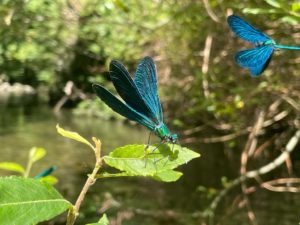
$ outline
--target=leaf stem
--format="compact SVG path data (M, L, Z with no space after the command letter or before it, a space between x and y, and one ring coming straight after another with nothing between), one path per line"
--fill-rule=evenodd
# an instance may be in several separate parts
M33 164L33 158L36 151L36 148L32 148L29 153L28 160L25 171L24 176L25 178L29 177L29 176L31 169L31 168Z
M95 182L97 178L96 177L97 174L102 165L101 150L101 144L100 140L94 139L93 139L95 143L96 146L94 150L95 151L96 161L95 166L92 172L88 177L78 197L74 206L75 207L70 208L68 212L66 225L72 225L74 224L79 213L79 210L82 203L84 199L86 194L89 189Z

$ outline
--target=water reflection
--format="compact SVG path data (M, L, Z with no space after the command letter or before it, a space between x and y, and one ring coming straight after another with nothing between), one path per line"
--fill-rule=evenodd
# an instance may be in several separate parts
M94 162L93 154L89 148L82 144L62 137L56 133L55 127L58 122L63 128L77 132L88 138L95 136L102 140L104 150L107 152L114 148L125 144L140 143L146 143L148 136L148 132L143 126L126 125L119 121L103 121L99 119L74 116L68 111L63 112L59 115L54 115L48 107L37 107L21 108L0 108L0 161L15 161L24 165L26 162L29 149L33 146L44 147L48 152L46 157L33 167L32 175L51 165L58 165L58 170L54 173L59 179L57 187L66 198L72 201L76 198L86 178L86 174L90 173ZM221 187L220 177L225 176L231 179L238 176L239 154L230 158L225 154L222 143L214 145L207 145L195 146L191 149L200 149L201 157L182 167L184 175L177 183L163 183L141 178L115 178L101 180L94 185L87 196L87 200L83 205L84 214L79 217L78 224L83 224L96 221L104 206L103 203L110 198L117 204L118 208L112 205L107 212L111 216L116 216L119 212L128 213L133 217L122 224L140 224L147 225L170 224L174 225L189 224L201 224L201 220L192 216L190 213L205 207L210 202L196 191L199 185L210 187ZM300 194L274 193L261 189L249 196L259 223L263 225L284 225L299 224ZM239 209L230 206L240 191L238 188L222 201L217 213L222 225L233 225L250 224L245 209ZM63 224L64 217L57 220L56 224ZM163 214L166 210L172 210L167 214ZM6 174L0 170L1 175Z

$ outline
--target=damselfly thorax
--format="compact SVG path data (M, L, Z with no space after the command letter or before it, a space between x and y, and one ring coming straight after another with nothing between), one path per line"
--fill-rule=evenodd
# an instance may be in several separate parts
M276 42L272 39L262 42L259 42L255 43L256 48L257 47L266 46L272 45L272 46L276 45Z
M154 132L158 137L160 137L163 142L169 142L175 144L177 141L177 134L171 134L167 127L166 127L164 123L160 122L162 123L160 123L155 127Z

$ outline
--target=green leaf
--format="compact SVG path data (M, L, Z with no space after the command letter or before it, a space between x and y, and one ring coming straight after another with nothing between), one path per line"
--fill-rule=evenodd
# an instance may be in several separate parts
M25 170L20 164L12 162L1 162L0 165L0 169L4 169L5 170L17 172L21 174L22 175L24 175L25 171Z
M183 174L180 172L172 170L165 170L167 171L163 171L158 173L153 177L156 179L160 181L169 182L173 182L179 179Z
M298 2L294 2L293 4L292 2L291 8L293 12L295 12L299 11L300 7L300 3Z
M29 225L36 224L42 221L48 220L60 214L70 207L72 206L67 200L63 199L63 197L50 185L31 178L24 178L12 176L13 177L1 177L0 180L0 219L0 225L6 225L10 224L17 225Z
M43 177L39 179L40 181L53 185L57 183L58 181L58 180L55 176L49 175L44 177Z
M103 214L103 215L99 221L97 222L99 223L86 224L89 225L109 225L109 221L106 215L107 214Z
M281 18L282 21L293 25L297 25L298 23L298 22L297 18L296 18L292 16L285 16Z
M44 148L40 148L34 147L30 149L30 154L29 152L30 157L32 160L32 162L35 162L43 158L46 154L46 150Z
M265 0L268 4L276 8L281 8L282 7L281 3L277 0Z
M85 144L89 146L94 150L94 148L92 144L80 135L78 133L65 130L63 128L59 127L58 123L56 127L57 128L57 132L63 136L77 141Z
M262 14L269 14L278 13L278 10L274 9L270 9L254 8L245 8L241 11L246 14L248 13L249 14L255 14L253 15Z
M145 145L129 145L122 147L117 148L107 156L103 157L106 164L119 170L127 173L127 176L148 176L159 180L168 182L177 180L181 175L181 173L172 170L183 164L184 164L193 159L200 156L199 154L188 149L182 147L178 145L168 144L163 144L158 147L156 146L151 146L147 149L147 153L145 155ZM124 176L124 172L119 175Z

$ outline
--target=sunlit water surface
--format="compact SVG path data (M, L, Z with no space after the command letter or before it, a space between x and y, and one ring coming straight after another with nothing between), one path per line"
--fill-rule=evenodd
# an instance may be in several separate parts
M196 212L206 207L210 201L201 192L197 191L199 186L221 188L221 177L224 176L230 179L238 176L239 161L238 156L229 157L225 154L221 144L211 145L188 146L201 153L201 157L182 167L184 175L177 183L162 183L143 178L114 178L98 181L90 190L82 207L83 212L79 217L77 224L96 222L103 210L109 215L110 219L121 220L124 225L195 224L201 224L201 219L192 216L192 212ZM119 121L105 121L95 118L74 116L68 111L64 111L55 116L48 107L19 107L17 108L0 108L0 161L13 161L26 165L28 151L32 146L42 147L47 150L47 156L35 165L32 170L33 175L39 171L52 165L58 166L58 170L53 174L60 180L56 186L65 198L73 202L76 198L94 164L92 151L83 144L64 138L57 134L55 127L57 124L66 129L78 132L86 138L97 137L102 140L103 148L106 153L118 146L136 143L147 143L148 131L141 126L129 124ZM249 197L259 225L294 225L300 223L300 195L289 193L273 193L260 188ZM217 217L219 224L232 225L248 225L247 213L244 207L240 209L233 206L233 201L239 199L240 188L236 188L220 205L217 211ZM65 216L57 218L55 224L63 224ZM1 175L8 175L4 171L0 171Z

